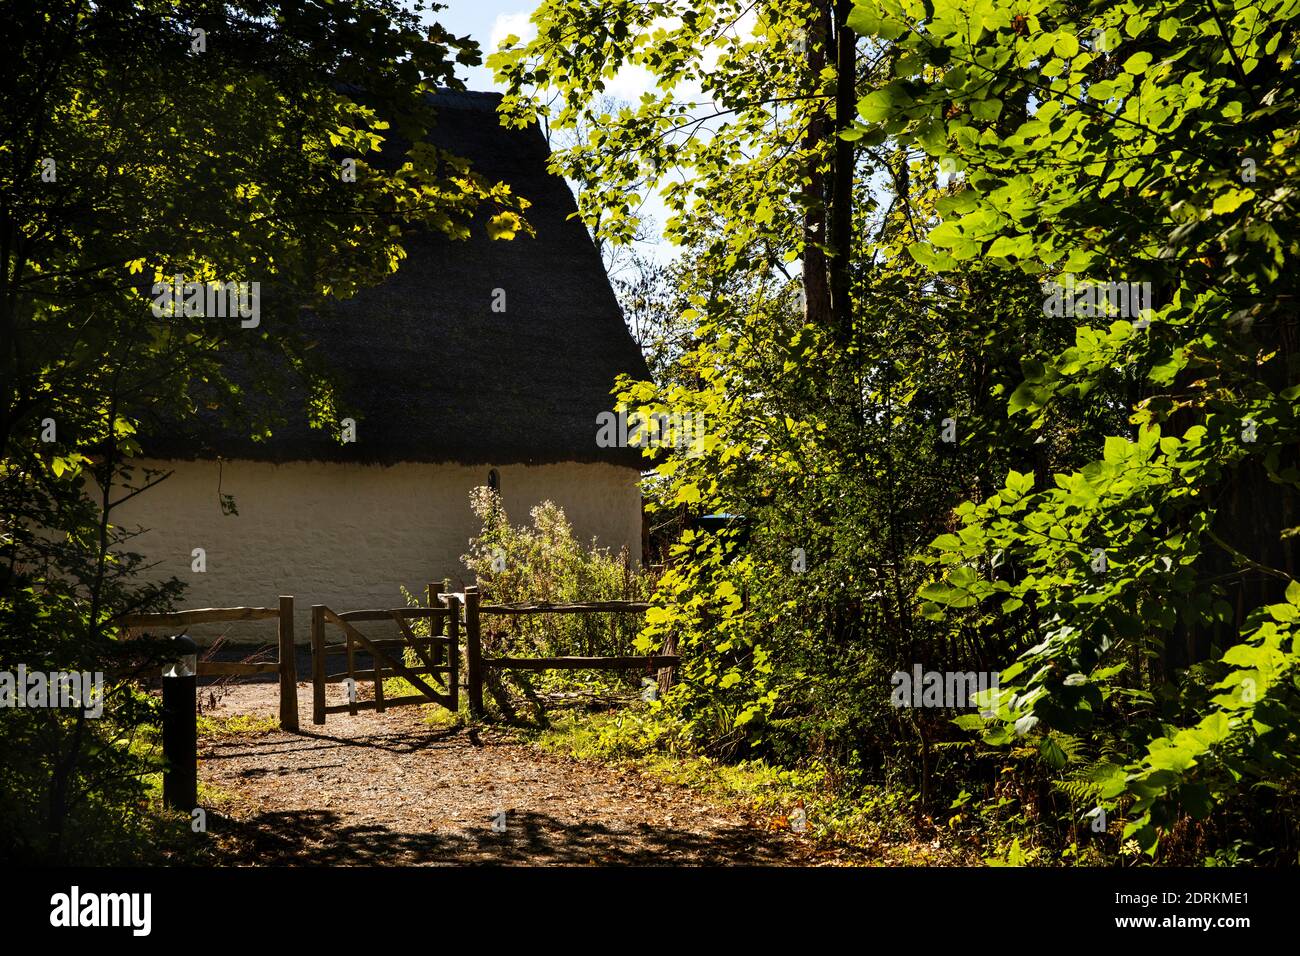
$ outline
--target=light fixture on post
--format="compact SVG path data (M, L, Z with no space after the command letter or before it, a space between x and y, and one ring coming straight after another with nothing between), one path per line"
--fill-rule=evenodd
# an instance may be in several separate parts
M197 675L197 643L186 634L173 637L172 661L162 671L162 699L163 707L162 738L165 766L163 784L164 803L167 807L190 813L197 805L197 730L196 707Z

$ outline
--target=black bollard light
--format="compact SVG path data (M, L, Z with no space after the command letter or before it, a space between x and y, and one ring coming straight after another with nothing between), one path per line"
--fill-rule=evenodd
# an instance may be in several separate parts
M164 803L167 807L191 813L197 804L197 722L196 718L197 658L198 646L187 634L173 637L174 653L172 662L164 668L162 679L162 694L163 712L162 737L165 766L163 784Z

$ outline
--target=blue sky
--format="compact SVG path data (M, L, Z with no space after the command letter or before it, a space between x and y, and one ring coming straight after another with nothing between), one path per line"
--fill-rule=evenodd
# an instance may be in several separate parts
M534 35L528 19L541 0L443 0L448 8L426 18L435 19L459 36L467 35L479 42L484 59L496 49L500 41L512 33L525 39ZM624 69L606 85L606 93L619 99L636 100L653 86L650 73L638 67ZM471 90L501 89L493 82L491 71L485 66L464 70L461 75Z
M477 41L485 61L505 37L512 34L528 39L534 34L528 19L541 0L445 0L447 8L425 18L438 21L458 36L468 36ZM653 86L650 74L639 67L625 69L607 83L607 92L618 99L634 101ZM491 70L484 66L461 70L460 75L471 90L483 91L503 89L493 81ZM661 261L672 259L676 248L660 240L634 243L639 252ZM661 199L655 195L647 198L642 211L652 219L656 227L662 226L668 214Z
M536 5L525 0L447 0L447 9L438 12L431 17L459 36L467 35L479 42L484 58L494 51L500 39L512 33L524 37L528 19ZM490 70L484 66L468 70L468 75L462 75L470 89L479 90L498 89L492 82Z

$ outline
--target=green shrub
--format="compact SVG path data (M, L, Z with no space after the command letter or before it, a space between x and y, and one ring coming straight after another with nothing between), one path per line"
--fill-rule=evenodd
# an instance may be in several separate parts
M461 558L478 580L484 604L531 602L569 603L618 600L647 601L653 591L654 576L635 567L625 550L616 554L592 541L588 547L578 541L562 508L548 500L530 510L530 525L512 525L498 494L485 486L471 492L471 507L482 523L482 532L470 541L470 551ZM620 656L638 653L634 642L643 622L640 613L603 613L482 616L482 643L484 656L548 657L553 656ZM529 697L534 684L548 691L577 690L608 692L637 686L644 674L613 675L603 671L553 671L512 678L516 688Z

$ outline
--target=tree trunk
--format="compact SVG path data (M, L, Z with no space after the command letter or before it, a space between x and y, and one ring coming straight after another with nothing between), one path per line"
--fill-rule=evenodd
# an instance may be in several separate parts
M851 126L856 109L856 34L846 23L853 6L851 0L835 0L836 42L836 102L831 234L830 293L836 332L842 347L851 344L853 332L853 312L851 296L850 264L853 233L853 198L855 155L854 144L837 135Z
M824 167L825 139L829 127L827 110L823 102L818 101L814 107L808 123L803 145L808 157L808 168L803 190L805 214L804 229L804 252L802 270L806 322L813 325L826 326L833 320L825 250L827 239L827 227ZM807 41L808 71L814 85L819 86L819 78L826 64L826 52L832 41L832 27L828 0L820 9L817 18L810 23Z

